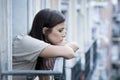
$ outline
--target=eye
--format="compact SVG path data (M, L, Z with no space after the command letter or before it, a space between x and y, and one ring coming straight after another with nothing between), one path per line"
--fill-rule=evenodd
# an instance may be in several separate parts
M64 31L62 30L64 29L60 30L58 31L60 32Z

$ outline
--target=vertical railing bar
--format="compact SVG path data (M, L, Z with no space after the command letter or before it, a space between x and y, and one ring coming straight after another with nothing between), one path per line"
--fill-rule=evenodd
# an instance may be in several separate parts
M92 75L92 72L94 71L94 69L92 69L92 68L95 68L96 65L96 60L97 58L96 58L97 56L96 55L97 55L97 50L96 49L98 49L96 48L97 47L97 40L95 40L87 51L85 55L85 78L86 78L86 80L90 80L91 77ZM91 61L92 61L92 68L91 68ZM94 58L91 60L91 58ZM93 55L91 56L91 55ZM92 57L92 56L94 56Z
M33 76L31 75L27 75L27 79L25 80L33 80Z

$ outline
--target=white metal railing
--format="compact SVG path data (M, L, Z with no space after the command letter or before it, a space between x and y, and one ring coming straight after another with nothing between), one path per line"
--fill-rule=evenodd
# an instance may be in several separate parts
M64 70L64 58L57 58L55 62L55 65L53 70L16 70L8 71L4 71L0 70L0 80L4 80L4 78L3 77L11 75L27 75L27 79L25 80L33 80L32 77L32 76L39 75L53 75L55 79L56 80L63 80L64 78L64 74L63 76Z

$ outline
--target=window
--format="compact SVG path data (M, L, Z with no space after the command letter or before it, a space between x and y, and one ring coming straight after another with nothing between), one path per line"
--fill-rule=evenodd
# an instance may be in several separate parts
M28 12L27 7L27 0L21 0L23 1L17 0L12 0L12 25L13 29L12 27L13 31L12 29L13 33L12 32L13 36L14 37L19 34L26 34L27 32L27 25L28 27L27 20L27 13L28 15L27 10Z

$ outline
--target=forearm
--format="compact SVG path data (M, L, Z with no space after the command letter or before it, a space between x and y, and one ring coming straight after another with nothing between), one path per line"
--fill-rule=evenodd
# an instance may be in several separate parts
M48 58L53 57L63 57L67 59L71 59L71 58L75 57L73 49L70 47L65 45L63 46L58 46L50 45L44 49L40 55L42 57L48 57L46 58L50 57Z
M80 48L77 46L78 45L72 42L68 42L70 43L65 43L64 45L63 42L61 46L61 44L57 45L50 45L43 50L40 55L42 57L63 57L67 59L70 59L75 57L75 52Z

